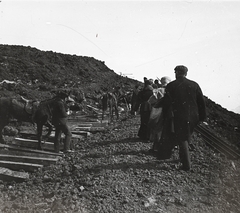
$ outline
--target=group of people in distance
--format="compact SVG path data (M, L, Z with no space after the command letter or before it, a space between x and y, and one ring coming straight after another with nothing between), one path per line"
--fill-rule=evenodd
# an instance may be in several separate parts
M149 150L157 155L158 159L167 159L171 158L173 148L178 145L179 149L179 157L182 164L182 169L190 171L191 163L189 153L188 146L194 129L198 123L206 120L206 109L205 100L200 86L194 81L187 79L188 67L181 65L175 67L175 80L171 81L171 79L166 76L161 78L160 81L144 78L144 85L141 89L137 84L133 91L131 103L131 112L134 116L139 110L141 121L140 127L138 133L138 137L143 140L152 142L154 146ZM70 152L71 131L67 125L67 117L65 100L68 94L60 93L55 108L56 115L53 115L53 121L56 128L55 141L54 146L56 152L59 152L59 144L61 133L65 134L64 152Z
M190 157L186 160L186 153L189 153L188 146L194 129L198 123L206 119L206 109L205 100L200 86L195 82L186 78L188 70L186 66L180 65L175 67L175 80L171 81L170 77L162 77L159 84L158 80L153 81L144 77L144 87L134 95L133 92L133 97L135 101L132 106L132 113L139 110L141 122L138 133L138 137L144 141L148 141L153 142L153 146L150 151L157 154L158 159L167 159L171 158L173 148L177 145L179 148L179 155L183 170L190 170L191 166ZM135 88L136 91L139 88Z

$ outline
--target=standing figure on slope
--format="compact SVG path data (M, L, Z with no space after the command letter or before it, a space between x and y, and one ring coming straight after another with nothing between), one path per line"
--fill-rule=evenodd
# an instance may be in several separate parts
M186 78L188 70L188 68L182 65L174 67L176 80L172 81L166 86L165 95L163 101L159 101L156 105L157 108L162 102L163 110L164 124L161 139L161 146L158 151L158 159L166 159L171 157L172 151L176 144L179 146L179 155L183 170L190 170L191 166L191 163L188 145L189 145L192 133L197 124L201 121L204 121L206 118L206 109L205 100L201 89L199 85L195 82Z

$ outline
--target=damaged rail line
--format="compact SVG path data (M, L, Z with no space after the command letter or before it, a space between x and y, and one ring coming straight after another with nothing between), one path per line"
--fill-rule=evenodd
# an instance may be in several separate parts
M225 156L231 159L238 159L240 158L240 154L238 150L236 150L236 148L222 140L216 136L208 129L202 125L198 125L195 129L195 131L201 135L203 139L209 146Z

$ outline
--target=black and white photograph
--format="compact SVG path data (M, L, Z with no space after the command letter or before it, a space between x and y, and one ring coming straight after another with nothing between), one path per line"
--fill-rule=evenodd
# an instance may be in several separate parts
M0 213L240 213L240 207L240 51L240 1L220 0L148 0L0 0Z

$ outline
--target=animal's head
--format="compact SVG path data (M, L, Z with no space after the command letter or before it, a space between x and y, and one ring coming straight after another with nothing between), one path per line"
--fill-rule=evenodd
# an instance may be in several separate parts
M69 106L69 110L74 111L82 111L83 110L83 106L82 105L75 102Z
M85 95L84 93L81 89L75 88L70 90L70 94L69 94L72 99L76 102L80 104L81 103L86 101Z
M69 92L61 90L59 90L58 92L57 90L56 96L62 99L68 99L69 97Z
M103 101L103 97L107 94L105 93L101 94L99 94L96 96L96 100L95 104L96 104L98 108L102 108Z

